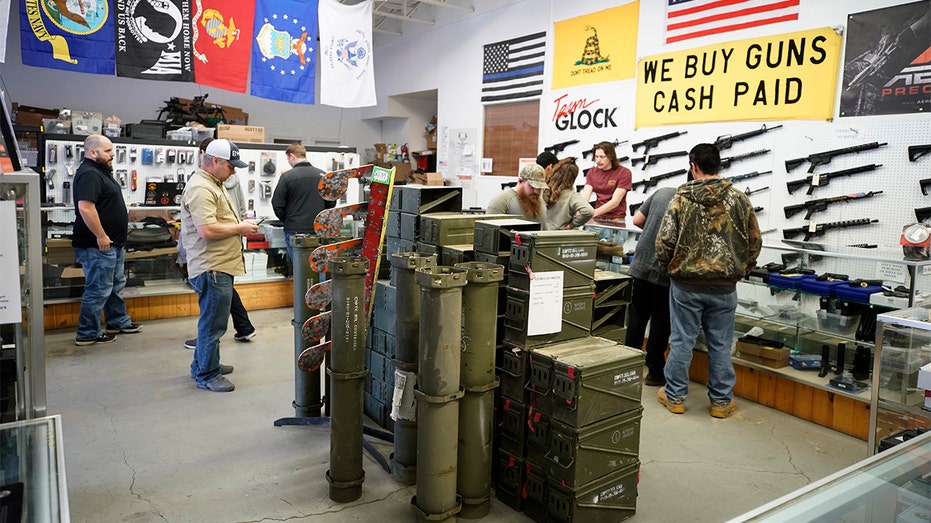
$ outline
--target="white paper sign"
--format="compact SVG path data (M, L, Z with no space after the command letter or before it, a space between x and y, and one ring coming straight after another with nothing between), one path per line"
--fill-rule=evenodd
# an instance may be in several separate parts
M529 336L560 332L562 327L563 283L564 273L561 271L535 272L530 281L528 316L528 332Z
M9 276L0 280L0 324L19 323L23 321L22 315L20 281L19 275L18 238L16 222L15 201L0 201L0 274L5 274Z

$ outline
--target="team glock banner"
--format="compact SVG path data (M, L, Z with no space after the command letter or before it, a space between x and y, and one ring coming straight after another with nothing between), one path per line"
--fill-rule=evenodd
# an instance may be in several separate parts
M635 74L636 55L639 15L639 0L624 5L554 23L553 70L552 89L557 89L633 78Z
M241 93L246 93L251 45L250 37L253 33L254 0L239 0L235 2L220 0L194 0L193 37L194 70L196 83Z
M194 82L191 21L192 17L191 0L116 0L117 75L123 77L169 81Z
M102 0L85 0L81 2L63 1L23 0L20 21L22 61L26 65L97 74L113 74L115 53L113 11L112 1Z
M931 107L931 80L931 5L927 0L848 15L843 88L840 106L840 117L927 112Z
M841 36L832 28L826 27L813 30L728 42L677 52L644 57L638 64L635 127L643 127L719 121L809 119L832 119L840 57Z

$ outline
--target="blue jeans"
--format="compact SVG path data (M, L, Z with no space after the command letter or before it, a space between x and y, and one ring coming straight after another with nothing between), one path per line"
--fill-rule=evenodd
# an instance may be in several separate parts
M233 276L220 272L208 271L190 279L191 285L197 293L200 312L197 333L197 342L191 365L191 373L198 385L202 385L217 377L220 372L219 341L228 328L233 288Z
M737 380L731 358L737 297L736 289L729 294L707 294L687 291L672 281L669 297L671 321L670 352L665 365L666 393L670 399L685 399L688 393L689 377L688 372L695 342L700 329L704 331L708 350L709 379L707 384L708 395L712 402L729 402L733 397L733 388Z
M287 249L289 260L291 260L292 266L294 268L294 257L293 248L291 242L291 238L297 233L289 232L285 231L284 236L285 234L285 241Z
M78 340L93 340L103 334L100 319L103 312L107 327L116 329L128 327L132 322L127 312L125 302L119 294L126 284L126 277L124 271L124 248L112 246L106 252L95 248L74 248L76 261L81 264L85 278L85 287L82 297L76 336Z

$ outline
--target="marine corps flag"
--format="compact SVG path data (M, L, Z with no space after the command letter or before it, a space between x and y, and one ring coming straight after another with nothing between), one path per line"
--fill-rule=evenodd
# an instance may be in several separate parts
M20 29L21 35L22 62L27 65L72 71L113 75L115 67L114 16L112 0L22 0Z
M194 82L194 72L192 46L191 0L116 0L117 76L153 80Z
M194 70L196 83L242 93L246 93L251 45L250 38L253 33L253 17L255 10L255 0L241 0L234 2L218 0L195 0L193 17L193 38Z
M313 104L315 99L315 65L317 37L317 0L257 0L255 10L252 45L251 80L250 95L294 103Z

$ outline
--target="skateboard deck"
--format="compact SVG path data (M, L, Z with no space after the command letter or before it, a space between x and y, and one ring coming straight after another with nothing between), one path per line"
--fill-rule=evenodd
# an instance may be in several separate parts
M327 264L328 260L339 255L349 255L363 245L363 239L357 238L323 245L314 249L310 255L309 261L311 269L315 272L319 273L328 271Z
M362 249L361 256L369 261L369 267L365 282L365 300L366 324L370 320L372 311L372 299L375 287L374 282L379 272L386 225L386 218L393 190L395 172L394 168L389 169L377 167L372 170L369 202L362 242Z
M345 217L352 216L354 220L360 220L365 217L368 209L368 202L362 202L360 203L345 205L323 210L316 216L314 224L314 231L316 236L324 238L332 238L338 236L342 228Z
M327 341L307 348L299 355L297 365L299 369L305 372L314 372L318 370L322 364L326 355L331 350L331 342Z
M307 292L305 294L305 304L310 309L323 311L328 307L332 300L331 287L331 280L325 280L325 281L317 283L308 288Z
M327 311L311 317L306 320L302 327L302 337L305 342L311 345L317 344L328 334L332 315L331 311Z
M357 167L328 172L323 175L318 185L318 189L322 197L326 200L331 201L335 201L342 197L348 188L348 183L351 178L362 178L372 172L374 166L370 164Z

